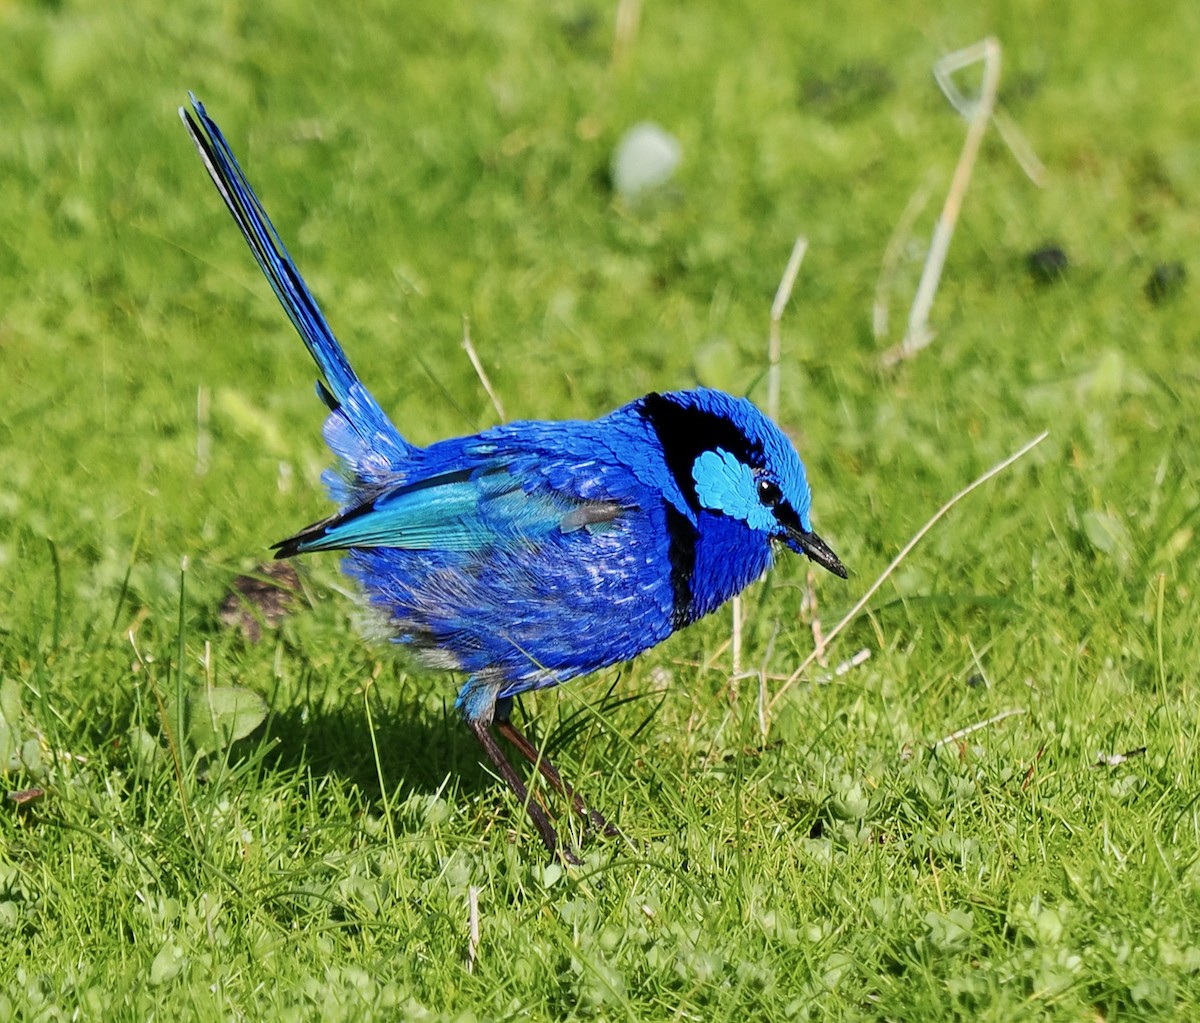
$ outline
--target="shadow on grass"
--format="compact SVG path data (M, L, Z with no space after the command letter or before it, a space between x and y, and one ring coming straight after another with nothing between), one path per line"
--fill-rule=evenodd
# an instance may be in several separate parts
M277 745L263 760L265 768L286 771L306 770L317 776L336 776L361 792L364 801L375 806L381 802L381 780L391 801L414 795L432 795L445 787L448 779L451 786L472 793L486 790L497 783L484 767L484 752L460 720L449 696L440 719L431 715L426 702L414 700L372 701L370 721L361 700L317 709L301 706L276 707L266 725L264 741L273 740ZM378 752L378 765L372 741L372 725Z
M260 770L282 774L305 773L317 779L332 779L350 791L363 808L375 815L384 813L384 791L393 809L411 798L446 794L470 797L485 795L497 814L518 814L506 784L496 777L490 761L454 707L455 679L435 674L414 679L423 688L438 686L446 693L440 707L410 683L372 696L370 720L360 693L336 703L318 698L315 703L279 701L257 738L248 740L248 747L263 751ZM626 744L646 727L662 706L662 695L651 691L626 695L615 692L615 680L597 704L544 708L531 721L518 700L513 719L536 745L557 761L560 751L586 751L591 745L590 734L606 747L609 741ZM628 704L645 704L628 723L633 734L602 736L613 722L609 715ZM533 783L534 773L526 762L501 739L501 745L520 776ZM556 816L567 809L551 794ZM615 751L597 752L592 754L610 760ZM498 824L513 823L497 816ZM372 728L379 761L372 743ZM583 765L569 764L568 771Z

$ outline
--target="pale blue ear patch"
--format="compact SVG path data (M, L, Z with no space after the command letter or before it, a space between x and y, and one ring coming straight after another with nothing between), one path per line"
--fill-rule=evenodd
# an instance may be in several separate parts
M720 448L703 452L693 463L692 472L696 495L701 505L710 510L721 512L733 518L746 522L752 528L769 532L776 524L774 514L760 502L757 492L757 481L752 469L730 453Z

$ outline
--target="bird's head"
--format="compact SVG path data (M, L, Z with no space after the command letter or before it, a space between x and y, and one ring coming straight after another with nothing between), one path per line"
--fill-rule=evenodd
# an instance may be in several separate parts
M811 494L802 460L784 433L748 400L710 389L701 389L648 395L640 401L639 408L658 436L668 465L687 502L697 512L703 510L735 519L772 541L778 541L844 579L848 572L829 546L813 530L810 518Z

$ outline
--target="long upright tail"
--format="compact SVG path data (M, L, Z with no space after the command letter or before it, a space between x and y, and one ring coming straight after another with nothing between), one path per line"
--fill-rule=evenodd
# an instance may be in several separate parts
M212 179L284 309L319 367L334 398L339 402L344 401L357 378L311 292L306 285L269 218L245 176L218 126L207 114L203 105L193 94L189 94L196 117L184 107L179 107L179 113Z
M202 159L209 174L284 309L319 368L324 379L317 391L332 413L326 425L325 438L342 460L344 480L326 477L334 497L341 504L353 504L356 492L392 480L412 449L357 378L318 305L240 167L218 126L207 114L202 103L191 93L192 112L181 106L178 112Z

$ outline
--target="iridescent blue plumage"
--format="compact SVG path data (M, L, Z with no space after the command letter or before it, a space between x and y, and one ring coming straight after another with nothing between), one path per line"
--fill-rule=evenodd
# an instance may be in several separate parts
M325 550L346 551L344 565L395 637L433 666L467 673L456 704L508 783L527 801L526 790L487 730L493 723L582 811L601 823L507 719L512 698L628 659L723 604L766 570L779 543L845 577L845 568L810 526L811 496L802 462L785 435L747 400L704 388L644 396L595 421L525 421L418 448L405 440L362 386L218 128L193 96L193 112L179 111L215 183L281 303L323 374L317 390L330 411L323 433L338 462L324 477L339 511L276 545L278 557ZM557 836L538 803L526 802L545 844L554 849Z

